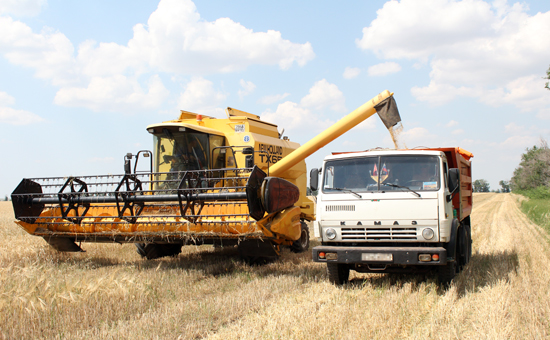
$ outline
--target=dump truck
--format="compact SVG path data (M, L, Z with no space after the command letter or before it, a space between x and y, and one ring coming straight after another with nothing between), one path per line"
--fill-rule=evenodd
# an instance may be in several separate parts
M348 281L350 270L365 273L413 273L437 270L440 283L448 284L470 260L472 248L471 227L472 194L471 153L458 147L399 149L372 149L360 152L333 153L325 158L322 169L312 169L310 181L313 190L318 190L314 233L321 241L321 245L312 249L314 262L326 263L329 280L338 285ZM321 180L319 187L319 173Z
M211 244L221 246L237 246L242 257L252 263L278 258L282 246L287 246L297 253L309 249L309 231L307 223L315 219L314 203L306 197L307 178L305 158L356 125L376 113L385 121L399 119L392 92L384 91L302 146L279 134L277 126L262 120L259 116L232 108L227 108L227 119L219 119L182 110L178 119L148 126L147 130L153 137L153 149L126 155L123 175L76 176L23 179L11 195L17 224L30 234L41 237L58 251L79 252L82 242L102 242L135 243L139 254L148 259L178 255L183 245Z

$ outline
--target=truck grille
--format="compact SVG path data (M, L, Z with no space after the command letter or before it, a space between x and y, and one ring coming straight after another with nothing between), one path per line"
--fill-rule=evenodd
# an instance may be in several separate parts
M417 240L417 231L415 227L389 227L367 228L354 227L350 228L341 228L341 234L342 240L363 240L376 241L399 240Z
M326 211L332 212L343 211L355 211L355 205L327 205L326 207Z

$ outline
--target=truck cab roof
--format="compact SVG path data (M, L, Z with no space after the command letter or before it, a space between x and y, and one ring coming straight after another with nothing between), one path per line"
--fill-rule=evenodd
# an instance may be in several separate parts
M345 152L334 152L330 155L326 156L324 160L339 159L371 156L386 155L390 154L393 155L434 155L441 156L447 154L445 153L460 154L466 161L473 157L473 154L459 147L439 147L437 148L427 148L405 149L388 149L378 148L361 151Z

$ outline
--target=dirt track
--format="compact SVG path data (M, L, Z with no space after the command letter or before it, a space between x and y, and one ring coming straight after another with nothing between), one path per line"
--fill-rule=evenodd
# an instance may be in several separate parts
M250 267L239 261L237 251L207 247L187 247L178 258L144 261L135 252L133 245L85 244L85 254L60 254L50 249L42 239L26 235L14 225L6 209L0 217L0 233L5 241L0 244L0 338L73 338L194 339L201 338L224 339L308 339L312 338L333 339L408 338L413 339L525 339L550 338L550 256L548 235L528 220L518 209L517 198L509 194L475 194L472 219L473 255L470 263L447 290L439 287L434 276L359 274L351 274L352 283L338 288L328 283L323 265L311 262L310 253L300 254L284 252L281 261L260 267Z

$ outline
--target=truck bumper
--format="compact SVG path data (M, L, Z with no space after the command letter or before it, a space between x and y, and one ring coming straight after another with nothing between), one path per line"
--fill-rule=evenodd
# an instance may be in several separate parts
M445 248L441 247L374 247L318 246L313 248L313 262L320 262L335 263L358 264L401 265L443 265L447 263L447 252ZM432 255L437 254L440 260L420 261L420 255L425 255L428 254ZM325 258L320 257L319 253L325 253Z

